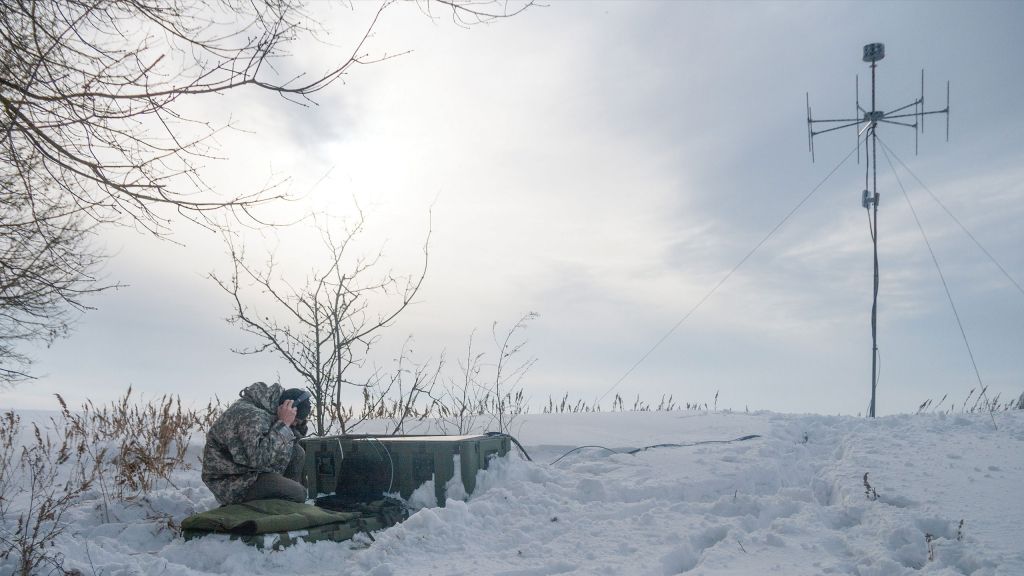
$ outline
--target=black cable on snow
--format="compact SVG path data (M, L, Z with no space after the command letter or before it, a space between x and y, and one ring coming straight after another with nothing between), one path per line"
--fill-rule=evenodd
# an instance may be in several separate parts
M678 443L667 443L648 446L631 450L626 453L628 454L636 454L650 449L672 447L689 447L698 445L713 444L726 444L740 441L744 441L760 437L760 435L753 434L755 435L748 435L729 440L711 440L692 443L676 444Z
M521 453L526 460L531 461L533 460L519 441L515 437L510 434L505 433L501 432L492 431L483 433L488 437L499 436L508 436Z
M511 440L517 447L528 461L532 461L532 459L522 445L515 437L510 435Z
M553 465L568 456L574 453L584 449L591 448L596 448L605 450L612 453L620 453L619 451L602 446L596 445L586 445L577 447L570 450L552 462L548 465Z
M752 434L729 440L713 440L701 441L690 443L665 443L647 446L629 450L616 450L597 445L590 445L577 447L570 450L549 464L553 465L570 455L581 450L588 448L596 448L608 451L614 454L625 454L634 455L647 450L658 448L668 448L689 447L701 445L716 444L726 444L760 438L760 435Z

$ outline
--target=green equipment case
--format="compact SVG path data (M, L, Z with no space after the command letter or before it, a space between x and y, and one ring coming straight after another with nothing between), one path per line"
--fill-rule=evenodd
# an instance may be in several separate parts
M306 452L305 469L305 483L310 498L332 494L354 502L379 500L383 494L398 492L406 500L423 483L433 478L437 505L443 507L447 498L446 485L454 477L457 456L463 488L468 495L476 488L476 471L488 468L489 458L506 455L511 449L510 436L502 434L454 436L427 435L415 436L385 436L351 435L304 438L300 442Z

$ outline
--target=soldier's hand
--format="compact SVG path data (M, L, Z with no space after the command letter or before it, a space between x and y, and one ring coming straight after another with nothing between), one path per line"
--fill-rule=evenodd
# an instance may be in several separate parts
M287 426L291 426L295 419L297 414L297 410L293 405L293 400L286 400L277 407L277 418Z

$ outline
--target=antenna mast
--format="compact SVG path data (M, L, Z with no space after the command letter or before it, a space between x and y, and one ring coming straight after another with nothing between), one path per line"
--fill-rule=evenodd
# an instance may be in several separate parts
M876 395L878 372L877 318L879 283L878 242L878 208L880 196L877 189L877 168L876 164L877 128L881 122L915 129L915 154L917 153L918 133L923 133L925 115L944 114L946 118L946 142L949 138L949 83L947 82L947 106L940 110L926 111L924 107L924 69L921 73L921 96L912 102L887 112L878 109L876 102L876 64L885 57L884 43L873 43L863 46L863 61L870 64L871 74L871 110L866 110L859 104L859 76L855 82L856 100L856 111L853 118L813 119L808 93L806 97L809 150L814 161L814 136L854 126L857 135L858 153L858 163L860 158L860 146L863 141L865 156L865 181L861 199L862 205L868 212L871 238L873 243L873 296L871 314L872 354L871 391L869 417L876 417ZM822 125L822 129L815 131L815 125Z

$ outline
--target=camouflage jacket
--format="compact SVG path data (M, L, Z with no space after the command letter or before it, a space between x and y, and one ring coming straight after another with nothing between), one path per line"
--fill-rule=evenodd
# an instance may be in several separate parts
M202 461L202 479L221 504L233 504L243 501L245 494L255 481L259 473L270 472L282 473L288 465L297 439L293 431L277 418L278 401L283 390L279 384L268 385L258 381L239 392L240 399L234 403L222 414L208 431Z

